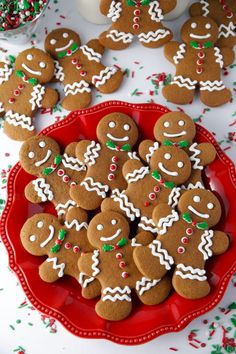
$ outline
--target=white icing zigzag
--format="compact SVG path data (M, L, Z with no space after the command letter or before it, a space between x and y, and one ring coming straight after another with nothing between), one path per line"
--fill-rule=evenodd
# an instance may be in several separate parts
M172 265L174 264L174 259L170 256L166 250L161 247L161 242L158 240L154 240L148 247L151 249L152 255L159 258L160 264L164 266L166 270L170 270Z
M68 156L66 153L63 155L63 159L62 162L65 168L70 168L68 169L74 170L79 172L80 171L84 171L86 170L86 166L78 159L72 156Z
M72 207L76 206L76 203L72 200L68 200L65 204L59 203L56 207L56 209L58 216L65 215L68 210Z
M62 82L63 80L64 82L65 75L63 71L63 67L59 64L59 61L55 60L54 59L55 68L54 75L56 79Z
M181 188L181 189L185 190L200 189L205 189L204 185L199 181L198 182L194 183L196 184L190 183L186 186L182 185Z
M88 228L88 224L85 222L79 223L79 221L75 219L74 218L71 222L65 221L65 225L68 229L72 229L74 226L77 232L78 230L78 232L83 228L87 229Z
M134 183L132 182L137 182L138 180L142 180L149 172L149 167L142 166L140 169L137 169L132 172L133 173L128 173L125 177L125 178L129 184Z
M177 212L173 210L172 209L172 213L169 215L160 219L157 225L158 229L158 233L161 235L165 234L167 232L167 228L172 226L174 222L178 221L179 220L179 216Z
M117 2L113 0L110 6L109 11L107 15L108 18L111 18L112 22L116 22L120 17L122 10L122 5L120 1L118 2Z
M152 42L156 42L164 38L169 35L170 35L170 31L168 30L163 29L159 29L154 32L152 31L147 32L149 33L142 33L138 35L139 41L141 42L148 43Z
M93 271L92 276L94 277L98 274L100 273L100 269L97 267L99 264L100 263L98 258L99 256L99 250L94 250L92 258L93 262L92 266L91 267Z
M103 290L103 292L102 301L106 301L108 300L114 302L118 301L116 300L122 301L126 301L131 302L131 297L129 296L131 293L131 289L127 286L126 285L123 289L119 287L112 288L108 287ZM116 295L111 295L109 294L114 294ZM106 295L107 294L109 295Z
M29 101L30 102L32 107L32 111L34 111L38 106L40 109L41 105L42 107L41 102L43 98L44 93L45 95L45 87L39 84L34 86L33 85L33 90L31 94L31 98L32 97Z
M3 112L4 112L3 104L4 103L0 102L0 113Z
M175 208L178 204L179 199L180 195L181 188L180 187L176 187L174 188L173 188L169 196L168 201L168 205L172 207L173 208Z
M218 80L213 81L209 81L210 80L206 81L200 81L200 89L201 91L205 91L206 90L211 92L214 91L220 91L225 89L225 86L222 81L216 81Z
M219 38L223 37L228 38L229 36L233 36L234 38L236 35L236 31L235 33L236 27L233 22L231 22L227 25L221 24L219 28Z
M136 238L133 238L131 241L131 247L139 247L143 245L141 243L137 243L136 240Z
M158 150L159 148L159 144L158 142L154 142L153 146L150 146L149 148L149 152L146 156L146 160L148 164L149 163L152 156L153 156L154 152Z
M108 38L110 38L115 42L123 41L121 42L125 43L131 43L134 36L130 33L120 32L116 30L112 30L105 36Z
M214 235L214 232L211 230L205 230L201 237L201 243L199 244L198 249L203 255L204 260L206 260L212 256L212 250L210 249L213 243L212 244L212 239Z
M100 71L99 75L94 75L92 78L92 82L95 86L97 89L100 86L104 85L117 71L117 68L113 67L106 67L105 69Z
M157 279L153 280L143 277L142 277L141 281L137 281L136 284L136 289L140 296L144 295L142 294L144 293L152 288L157 285L160 281L160 279Z
M151 20L154 21L159 22L164 19L163 12L162 14L162 9L160 7L159 1L152 1L149 6L149 12L148 10L150 17L151 15Z
M92 141L90 145L88 145L86 152L84 155L84 163L90 166L94 165L96 162L96 160L99 156L98 152L102 149L101 148L100 144L95 142L96 141Z
M180 87L184 87L190 90L195 90L197 82L196 80L192 80L189 78L184 78L183 76L179 75L180 76L175 76L172 82L171 81L171 85L175 84L179 86Z
M4 58L6 59L3 59L0 61L4 63L4 66L0 68L0 85L1 85L5 82L9 80L9 78L12 74L13 70L14 69L9 66L10 62L8 58Z
M93 178L91 177L87 177L82 181L80 185L85 187L86 190L90 192L90 191L94 191L96 192L98 196L102 197L103 199L106 198L106 194L109 190L109 186L107 185L103 185L102 183L98 182L94 182Z
M96 61L98 64L101 60L102 56L101 54L96 52L91 48L86 45L81 46L80 48L85 56L91 61Z
M132 221L134 221L136 217L140 217L140 210L136 208L132 202L129 202L128 196L122 192L120 193L118 189L114 189L112 193L111 198L115 200L114 201L119 203L120 209L125 212L126 216Z
M184 59L184 55L186 51L186 44L183 43L179 45L179 49L176 54L173 58L175 64L179 64L180 60Z
M205 277L206 272L204 269L194 268L190 266L186 266L183 264L178 264L176 268L181 270L176 271L175 274L183 279L188 279L202 281L208 280L207 279L206 275ZM186 274L182 273L185 272L186 272Z
M79 275L79 277L78 281L80 285L84 288L85 288L89 285L88 284L94 281L94 278L92 277L88 277L85 273L81 272Z
M202 170L204 166L200 165L201 161L197 156L201 154L201 151L198 149L197 148L198 144L196 142L194 143L189 147L189 152L190 150L193 154L190 157L190 159L193 163L194 161L193 169L197 169Z
M6 112L5 119L7 123L16 127L19 126L24 129L27 129L28 131L32 131L34 130L34 126L32 126L32 118L30 117L28 117L23 114L15 113L11 110Z
M221 53L220 49L218 47L214 47L215 54L214 52L214 54L217 59L216 58L216 63L220 63L219 64L222 69L224 66L223 55Z
M34 189L38 196L41 198L42 202L46 202L47 200L52 201L54 197L53 193L50 189L50 185L45 182L47 181L43 178L38 178L31 183L34 185Z
M128 152L128 155L129 159L134 159L140 161L139 157L137 156L137 152Z
M46 262L53 262L53 269L55 270L60 269L58 273L58 277L63 277L64 273L65 264L64 263L58 264L57 263L57 257L53 257L55 258L48 258L47 257Z
M155 234L159 231L158 230L152 219L147 218L146 216L142 216L140 221L138 225L138 227L144 230L144 231L148 231L154 234Z
M209 5L208 1L204 0L200 0L200 2L203 6L202 9L204 12L203 11L203 16L207 17L206 16L209 14L209 8L208 10Z
M65 95L66 96L70 94L72 95L76 95L78 93L83 93L85 92L90 93L91 91L90 87L89 89L89 85L86 81L82 80L79 82L73 82L75 83L65 85L64 89Z

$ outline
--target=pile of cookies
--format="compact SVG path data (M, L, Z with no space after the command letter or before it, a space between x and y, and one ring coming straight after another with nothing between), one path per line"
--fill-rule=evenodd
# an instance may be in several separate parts
M198 143L195 139L196 127L190 117L181 112L172 112L165 114L157 120L153 132L155 140L140 141L138 127L132 118L122 113L116 112L103 117L97 125L97 141L82 140L68 145L62 155L57 141L45 136L34 136L23 143L20 152L20 164L26 172L36 177L26 186L25 196L32 203L52 202L59 217L44 213L34 215L26 221L22 228L20 237L24 248L31 254L37 256L48 256L38 268L41 279L51 283L67 275L74 277L82 288L82 296L88 299L100 297L95 308L98 315L107 320L116 321L126 318L131 312L134 293L145 305L157 305L165 300L171 292L175 291L181 296L188 299L198 299L207 295L210 291L205 264L210 257L224 253L229 245L228 236L223 232L212 229L221 219L221 203L213 192L205 188L202 176L205 167L214 161L216 154L214 146L209 143Z

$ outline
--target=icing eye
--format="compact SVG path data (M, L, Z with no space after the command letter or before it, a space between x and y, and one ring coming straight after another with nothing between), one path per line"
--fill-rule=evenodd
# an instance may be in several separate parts
M97 227L98 232L99 231L103 230L104 226L102 224L98 224Z
M46 63L44 62L40 62L39 64L40 68L45 68L46 67Z
M55 45L57 41L55 40L57 39L51 39L50 42L51 45Z
M194 202L199 203L201 200L202 199L198 196L194 196L193 199Z
M27 57L26 57L28 61L32 61L33 59L33 55L32 54L28 54Z
M114 121L110 121L108 125L110 128L115 128L116 124Z
M39 143L39 147L44 148L46 145L47 144L43 141L40 141Z
M165 152L164 157L166 160L170 160L171 158L171 154L167 153L166 154Z
M212 210L214 208L214 204L212 203L208 203L207 206L208 209Z
M179 168L183 168L184 164L182 161L179 161L177 164L177 165Z
M193 29L196 29L197 27L197 25L194 21L191 25L192 30Z
M35 157L35 153L32 151L31 151L28 153L28 157L31 159L33 159Z
M117 220L113 219L112 219L111 223L112 225L116 225L117 224Z
M64 34L63 32L63 38L68 38L69 34L65 32Z
M207 23L205 26L206 29L211 29L211 24Z
M38 229L39 228L42 228L44 224L43 225L43 221L39 221L37 224Z
M166 121L165 123L164 121L164 127L168 128L170 125L170 123Z
M129 131L130 129L130 125L129 124L125 124L123 127L125 131Z
M36 236L35 235L31 235L29 238L31 242L35 242L36 240Z
M181 119L178 123L179 126L184 126L185 124L186 123L182 120Z

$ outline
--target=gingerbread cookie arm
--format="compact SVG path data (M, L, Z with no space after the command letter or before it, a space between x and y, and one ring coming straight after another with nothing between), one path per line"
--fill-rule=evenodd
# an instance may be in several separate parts
M228 249L229 245L229 238L227 234L223 232L214 230L213 233L211 250L213 253L213 255L218 255L223 253Z
M51 189L51 187L46 181L44 178L38 178L35 180L30 182L25 188L25 195L27 199L28 200L33 203L39 203L43 202L50 201L53 199L53 193Z
M64 276L65 264L65 263L59 261L57 257L48 257L45 262L40 265L39 268L39 274L42 280L46 282L51 283L56 281L62 277Z
M100 0L100 10L103 15L107 16L108 13L112 2L112 0Z
M89 150L89 146L91 146L93 142L88 140L82 140L77 144L75 152L77 158L82 162L86 164L86 154L87 154ZM95 143L94 141L94 145L96 145Z
M141 142L138 149L139 154L142 159L143 160L148 163L149 163L151 158L154 153L159 147L159 143L152 140L145 140Z
M135 236L135 240L138 245L146 246L152 242L153 241L153 237L151 233L149 232L143 231L139 233Z
M152 214L152 218L155 224L160 225L160 223L163 219L168 217L168 216L172 215L173 209L167 204L158 204L154 209Z
M189 9L189 13L191 17L200 16L204 15L203 6L201 3L195 3L191 5Z
M86 211L78 207L71 207L66 214L65 221L65 223L66 227L68 223L72 223L75 220L83 220L83 223L86 228L89 226L87 224L88 220L88 216Z
M86 45L86 46L90 48L97 53L101 55L99 57L101 60L101 57L104 53L105 49L103 45L96 39L93 39L89 41Z
M190 158L193 163L194 161L194 165L198 164L197 163L196 158L197 160L199 159L200 164L204 166L208 165L215 160L216 156L216 150L213 144L209 143L203 143L196 145L195 149L196 151L194 152L193 150L193 153ZM196 153L197 150L199 154L194 157L194 156Z
M223 57L224 67L226 67L230 65L234 62L235 58L235 54L233 49L228 47L221 47L220 50L221 54Z
M51 108L56 105L57 101L58 103L59 96L57 91L51 88L46 88L45 91L45 93L42 100L41 104L43 108Z
M129 184L130 182L135 180L136 176L142 168L145 168L141 161L134 159L136 160L130 160L126 161L124 165L123 164L122 172L124 177Z
M175 0L159 0L160 9L161 8L163 13L166 14L173 10L176 6L177 5L177 1Z
M62 66L61 66L59 61L58 60L54 60L55 68L54 73L54 77L52 81L56 82L58 81L63 82L65 78L64 70Z
M177 64L177 60L182 58L183 54L182 55L183 47L181 50L181 45L179 42L175 41L172 41L168 43L164 46L164 54L167 59L168 60L172 63L176 65ZM177 57L178 55L178 59Z
M95 250L93 253L89 253L83 254L80 258L78 262L78 265L80 272L90 277L94 277L101 272L100 271L98 267L99 263L99 251Z

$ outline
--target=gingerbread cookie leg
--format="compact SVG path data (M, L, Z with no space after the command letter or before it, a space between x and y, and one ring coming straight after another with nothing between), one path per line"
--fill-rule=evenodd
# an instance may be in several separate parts
M121 50L129 47L134 37L132 33L127 33L120 31L116 29L111 29L109 30L104 32L100 34L99 39L102 45L103 45L107 48L114 50Z
M190 78L186 78L180 75L174 77L172 82L168 85L163 88L162 93L163 95L167 100L176 104L189 104L194 98L195 91L197 82L196 80L191 80Z
M210 291L210 286L207 280L206 271L203 263L202 268L190 265L186 265L181 263L177 265L173 277L172 282L173 286L178 294L188 299L196 299L201 298L207 295Z
M79 82L75 82L71 84L66 84L64 88L65 96L65 97L62 102L62 105L64 109L69 110L74 110L88 107L90 104L92 99L91 90L88 83L83 80Z
M5 117L4 128L4 132L12 139L20 141L23 141L35 135L35 128L32 121L32 117L27 116L24 114L22 114L11 110L6 112Z
M102 296L100 301L96 305L96 312L103 318L109 320L115 321L119 321L127 317L130 313L132 309L131 290L127 285L123 288L117 286L116 288L107 287L102 289Z
M162 27L160 28L159 28L155 31L150 31L146 33L142 33L138 35L139 40L142 45L146 47L153 48L157 48L163 46L163 45L171 40L173 36L172 32L167 28L163 27Z
M170 279L166 277L162 279L156 279L152 280L148 278L143 277L138 281L136 283L136 293L139 298L141 302L147 305L155 305L164 301L169 293L171 288L171 284Z
M224 104L230 101L232 97L232 94L230 90L226 88L223 82L221 81L216 80L214 81L201 81L200 84L200 98L202 102L208 106L212 107L216 107Z

